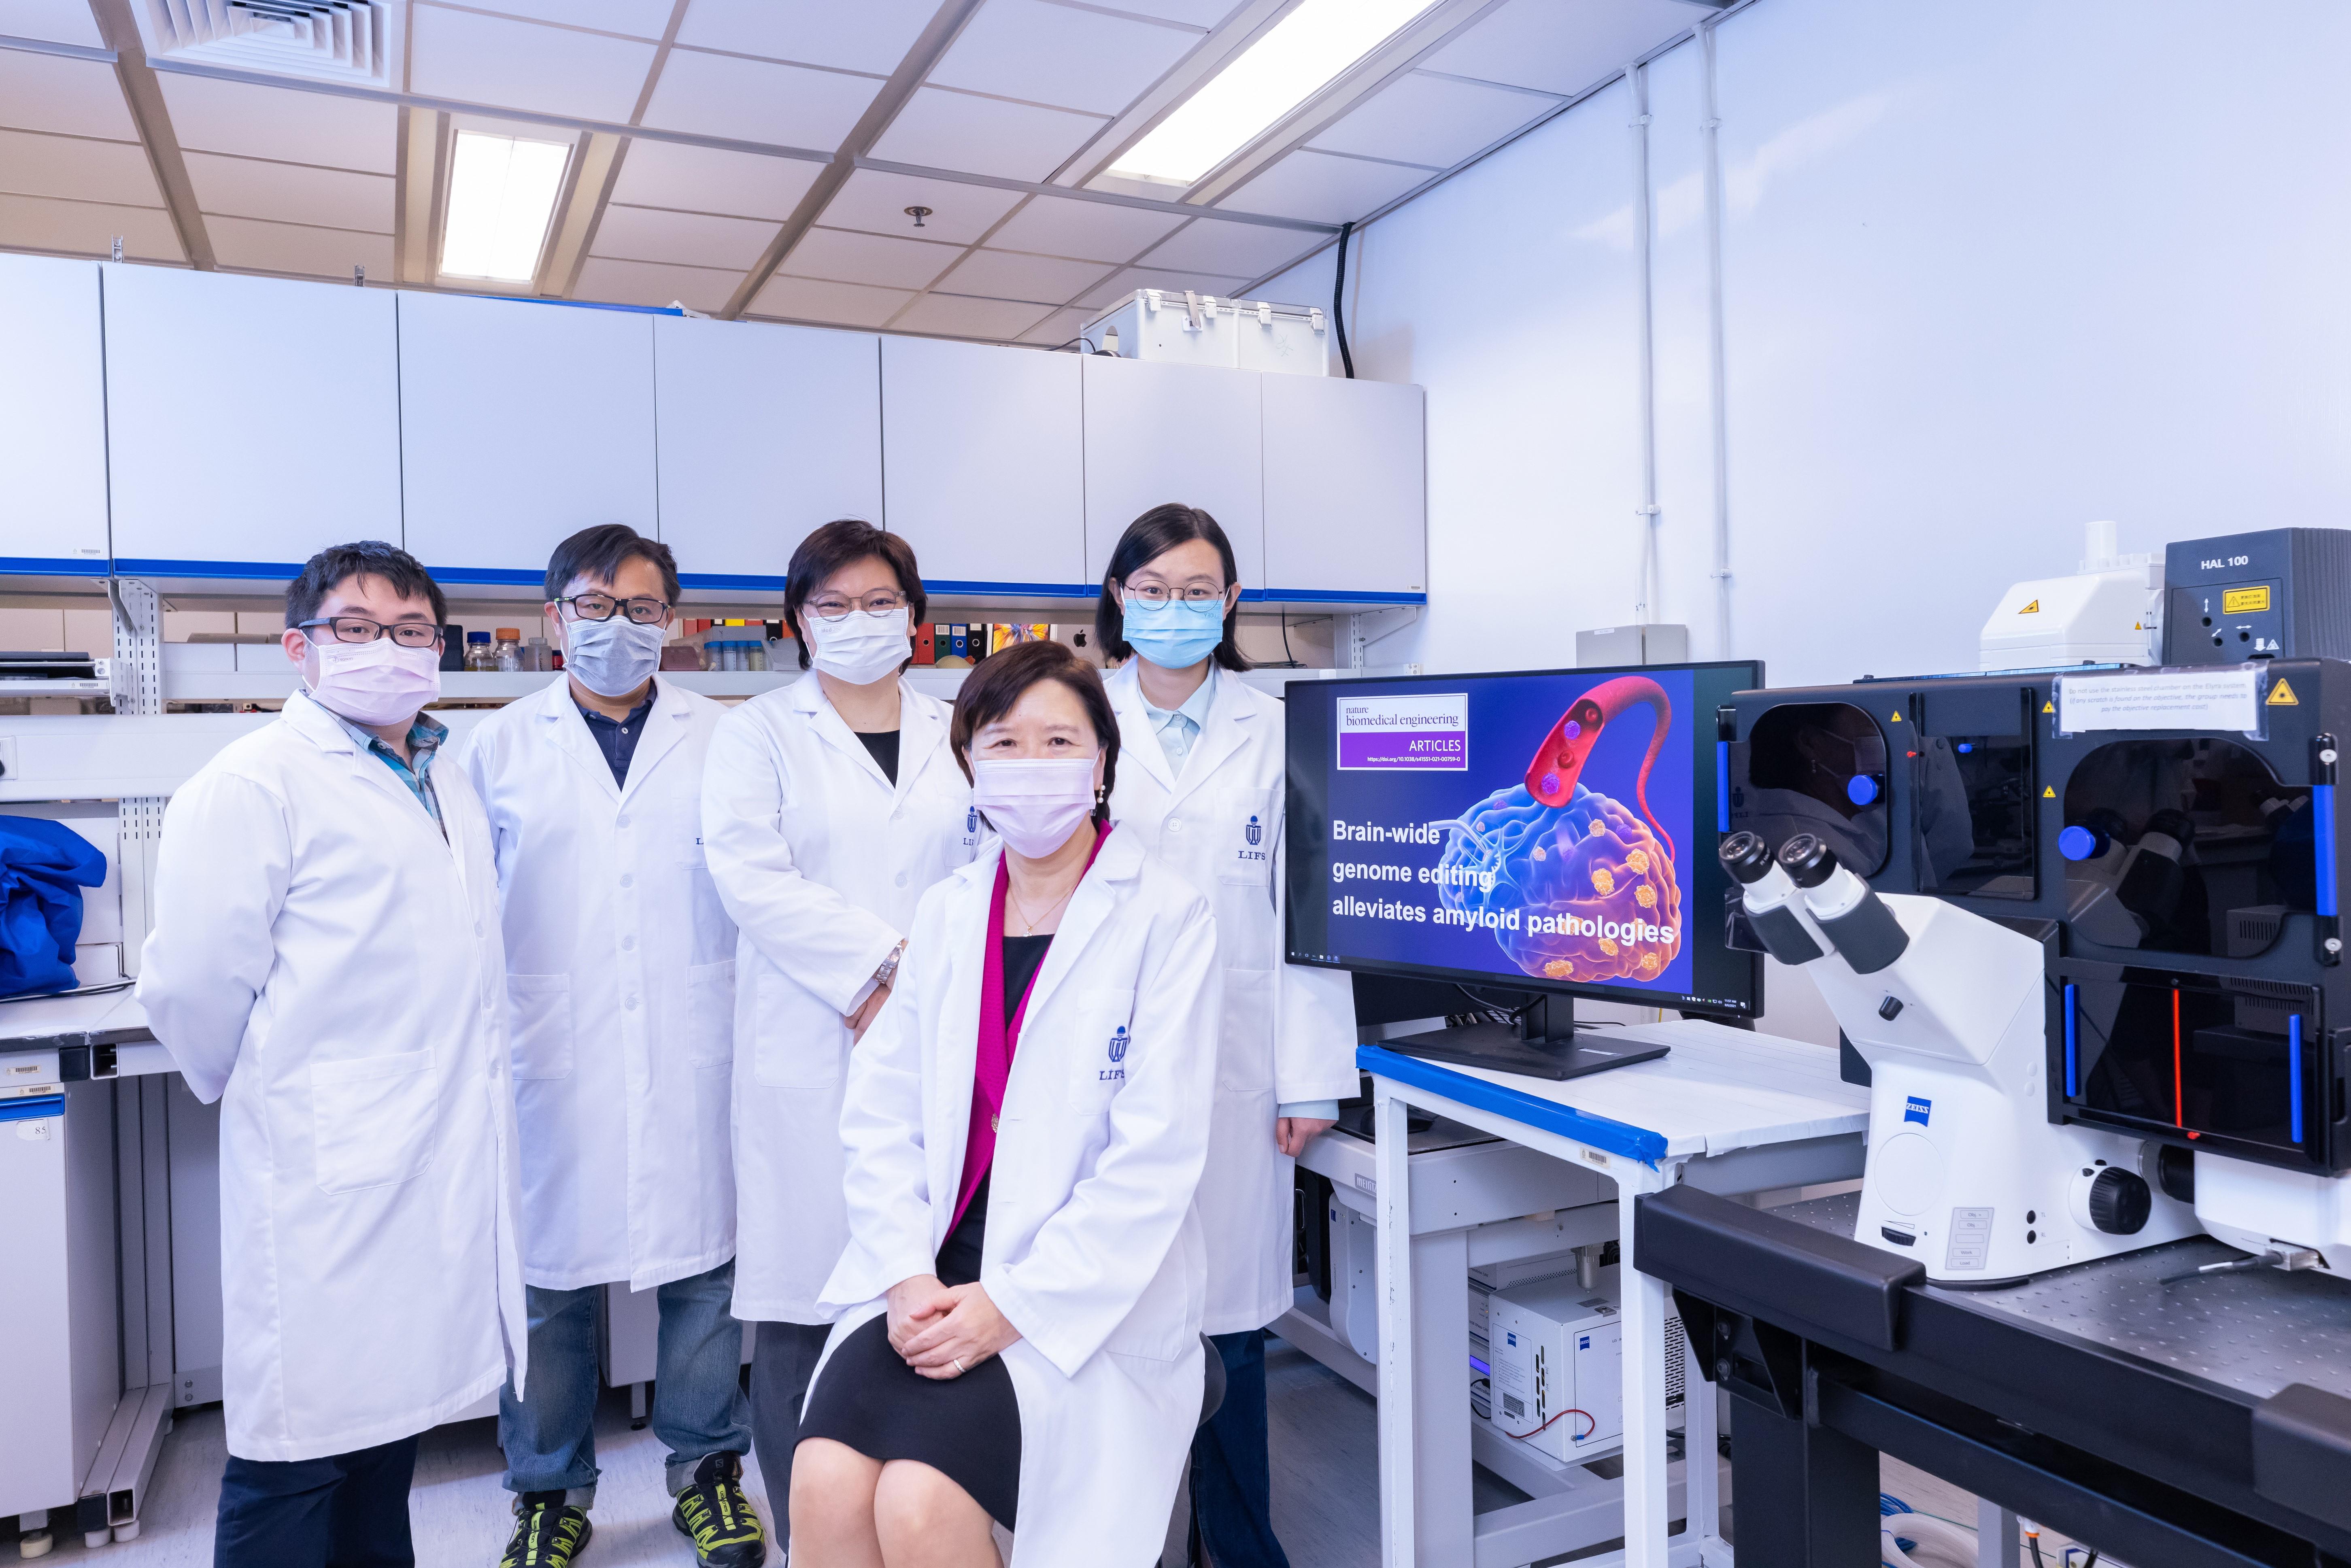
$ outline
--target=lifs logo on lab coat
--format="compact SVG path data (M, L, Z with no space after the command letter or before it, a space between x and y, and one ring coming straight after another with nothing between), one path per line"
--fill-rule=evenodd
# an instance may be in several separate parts
M1242 864L1253 865L1264 862L1269 859L1268 852L1262 847L1265 835L1265 828L1259 816L1251 815L1242 826L1242 842L1235 846L1236 860Z
M1245 833L1248 843L1252 846L1259 845L1262 841L1262 827L1258 817L1251 815L1249 820L1245 829Z
M1121 1082L1126 1076L1123 1064L1131 1042L1126 1028L1123 1025L1118 1027L1107 1046L1107 1058L1110 1065L1098 1072L1098 1082Z

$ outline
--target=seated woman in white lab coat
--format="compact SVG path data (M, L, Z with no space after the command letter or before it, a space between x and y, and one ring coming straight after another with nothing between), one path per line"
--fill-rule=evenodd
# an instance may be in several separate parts
M931 888L919 905L893 992L852 1058L841 1120L851 1240L821 1296L837 1322L803 1416L790 1494L794 1568L996 1564L992 1523L1014 1532L1021 1568L1142 1564L1156 1558L1202 1402L1205 1255L1192 1198L1206 1163L1222 986L1210 906L1188 883L1106 822L1119 732L1099 675L1061 644L1042 642L993 654L968 677L953 713L952 745L1002 846Z

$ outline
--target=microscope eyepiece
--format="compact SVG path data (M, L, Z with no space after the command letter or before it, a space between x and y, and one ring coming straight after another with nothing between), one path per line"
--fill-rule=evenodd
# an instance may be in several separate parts
M1833 851L1817 835L1803 833L1791 839L1780 849L1778 860L1798 888L1811 889L1825 883L1837 868L1837 862Z
M1719 848L1720 862L1740 885L1752 884L1769 873L1772 863L1771 853L1762 839L1751 831L1740 831L1723 839Z

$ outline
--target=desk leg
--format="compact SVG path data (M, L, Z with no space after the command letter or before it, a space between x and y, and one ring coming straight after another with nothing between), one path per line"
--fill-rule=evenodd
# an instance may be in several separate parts
M1994 1502L1980 1499L1978 1502L1978 1543L1977 1568L2018 1568L2021 1550L2018 1515L2014 1511L2003 1509Z
M1407 1107L1386 1082L1375 1080L1374 1118L1377 1228L1376 1242L1379 1346L1377 1416L1382 1507L1382 1558L1384 1568L1415 1568L1416 1473L1413 1279L1409 1193Z
M1473 1568L1477 1551L1468 1359L1468 1231L1457 1230L1415 1237L1412 1245L1415 1358L1416 1568Z
M1724 1560L1728 1554L1719 1532L1720 1511L1717 1387L1701 1371L1695 1344L1685 1344L1684 1354L1686 1485L1686 1516L1689 1539L1698 1543L1701 1562Z
M1665 1185L1655 1174L1617 1161L1623 1326L1624 1490L1626 1568L1667 1568L1669 1517L1666 1448L1664 1329L1667 1288L1662 1281L1638 1272L1634 1250L1635 1203L1641 1193Z
M1879 1454L1858 1441L1824 1427L1813 1427L1741 1397L1731 1399L1737 1550L1740 1560L1782 1568L1872 1568L1880 1562L1877 1511Z

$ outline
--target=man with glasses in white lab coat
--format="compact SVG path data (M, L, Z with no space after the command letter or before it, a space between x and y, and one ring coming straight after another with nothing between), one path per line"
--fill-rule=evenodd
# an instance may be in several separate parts
M412 556L368 540L319 552L287 590L285 650L304 678L277 720L227 746L176 792L164 816L138 995L153 1030L202 1102L221 1101L219 1144L227 1460L215 1529L214 1568L413 1565L407 1502L419 1435L526 1375L521 1284L515 1244L515 1144L499 988L504 969L488 825L464 773L434 763L447 730L420 711L438 695L444 595Z
M736 1205L730 1136L736 927L720 903L702 853L700 808L705 757L724 707L655 675L681 587L669 547L611 523L576 532L555 549L545 578L549 641L565 653L564 675L490 717L467 740L461 761L487 808L502 896L523 1180L522 1244L534 1376L501 1396L500 1429L517 1518L500 1568L566 1568L588 1544L598 1475L591 1428L599 1385L595 1301L609 1281L655 1293L660 1328L651 1424L665 1446L674 1523L704 1564L758 1568L767 1552L761 1522L740 1483L752 1437L738 1378L745 1336L728 1308L735 1286Z

